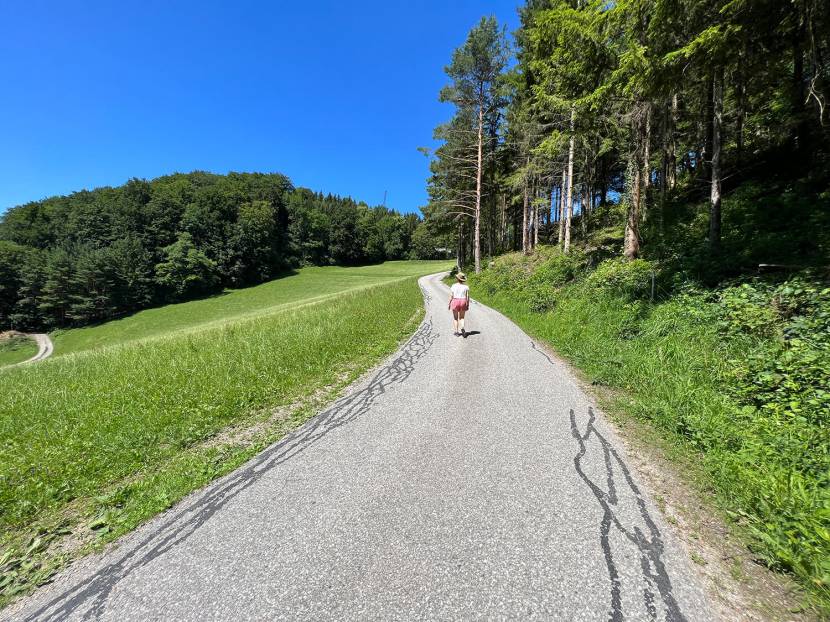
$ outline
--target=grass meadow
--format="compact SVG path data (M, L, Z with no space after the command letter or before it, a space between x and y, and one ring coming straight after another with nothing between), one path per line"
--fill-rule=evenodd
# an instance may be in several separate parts
M27 337L12 337L12 338L0 340L0 367L11 365L25 361L37 354L38 347L34 340Z
M299 275L213 299L167 308L145 312L121 321L130 339L121 344L84 350L92 343L116 343L119 331L108 324L62 335L75 350L39 364L0 371L0 605L42 582L70 558L126 532L195 489L224 474L304 421L323 403L398 345L417 326L423 315L422 297L414 276L444 269L447 263L401 262L368 268L301 269ZM249 427L257 432L241 441L215 441L224 430ZM221 323L219 309L229 301L237 314ZM153 338L137 339L139 323L145 323ZM69 539L76 543L70 550L58 544ZM272 417L277 408L289 414Z
M306 267L269 282L253 287L226 291L219 295L199 300L145 310L101 325L57 331L52 334L56 356L163 335L177 331L200 330L210 323L222 324L234 320L257 317L287 310L293 307L317 302L356 288L363 288L387 282L391 279L421 275L448 269L451 261L392 261L376 265L359 267Z

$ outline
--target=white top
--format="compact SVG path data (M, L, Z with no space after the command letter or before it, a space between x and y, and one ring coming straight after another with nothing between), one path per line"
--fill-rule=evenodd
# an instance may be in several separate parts
M452 297L455 299L465 299L468 297L469 287L465 284L457 282L451 286Z

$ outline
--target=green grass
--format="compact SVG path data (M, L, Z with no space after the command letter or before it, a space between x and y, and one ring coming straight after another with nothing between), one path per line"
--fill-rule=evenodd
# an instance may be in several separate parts
M433 272L447 266L421 262L352 269L313 269L257 288L236 292L239 313L231 321L217 322L218 315L191 312L183 307L156 310L148 325L153 336L57 357L31 367L7 369L0 374L0 606L48 578L68 558L51 545L69 532L92 548L125 532L216 477L228 471L305 420L322 403L393 349L417 325L423 314L422 296L414 277L401 275ZM307 302L327 284L343 293L305 306L286 307L284 301ZM244 442L221 441L220 433L230 428L258 430ZM93 340L95 330L102 331L101 343L114 343L118 333L106 325L86 330ZM189 303L203 309L222 302L222 298ZM273 411L288 407L288 416L273 419ZM282 306L268 304L268 291ZM164 336L159 328L178 327ZM290 289L289 294L279 291L281 284Z
M788 303L795 300L823 300L820 288L788 284L762 296L761 289L729 288L714 292L677 293L650 303L650 269L645 262L605 263L590 271L577 250L567 258L545 248L530 259L514 254L497 260L495 267L468 279L474 297L505 314L533 336L548 343L585 373L591 383L612 388L617 396L612 409L651 423L687 455L698 455L707 490L714 491L719 504L749 536L754 551L772 567L792 572L817 598L818 606L830 610L830 436L825 419L830 396L826 389L826 351L817 346L800 355L800 350L824 333L807 322L830 317L827 306L799 310ZM783 335L801 337L788 346Z
M394 261L365 267L306 267L281 278L250 288L230 290L209 298L140 311L132 315L100 325L74 329L57 331L51 335L55 346L55 356L167 334L177 331L200 329L214 322L222 323L234 319L249 318L287 310L293 307L314 302L355 289L379 284L398 278L421 275L448 269L452 263L445 261Z
M0 367L19 363L29 359L37 353L38 347L35 341L27 337L16 337L0 340Z

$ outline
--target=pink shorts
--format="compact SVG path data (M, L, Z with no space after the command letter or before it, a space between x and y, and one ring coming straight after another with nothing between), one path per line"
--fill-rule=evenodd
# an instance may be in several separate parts
M451 302L451 307L450 307L452 311L459 311L468 309L467 299L453 298Z

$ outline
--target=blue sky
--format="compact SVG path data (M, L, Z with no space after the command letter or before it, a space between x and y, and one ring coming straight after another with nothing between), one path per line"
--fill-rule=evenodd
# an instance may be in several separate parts
M119 185L132 176L150 178L177 171L280 171L296 184L380 204L387 189L389 207L413 212L426 201L427 160L415 148L432 145L432 128L450 116L451 106L436 101L451 54L482 15L493 15L512 32L518 25L517 0L398 2L216 2L84 2L6 2L0 22L0 76L5 87L0 103L0 210L31 200L104 185Z

